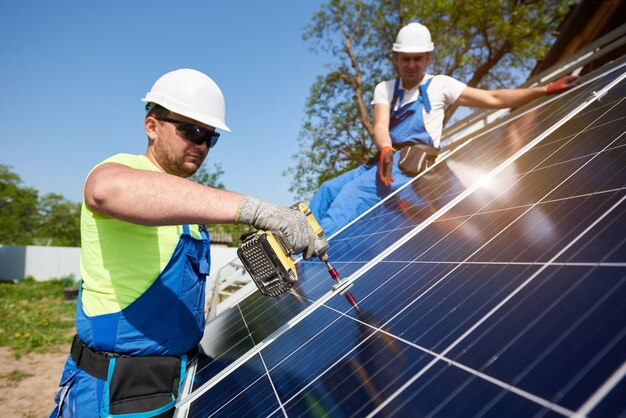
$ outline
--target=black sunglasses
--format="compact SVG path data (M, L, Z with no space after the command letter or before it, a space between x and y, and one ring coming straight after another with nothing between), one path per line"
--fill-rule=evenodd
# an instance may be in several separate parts
M157 119L157 120L172 123L176 125L176 131L186 139L194 143L199 145L205 142L210 149L215 146L220 136L220 133L214 130L210 130L196 125L178 120L166 118Z

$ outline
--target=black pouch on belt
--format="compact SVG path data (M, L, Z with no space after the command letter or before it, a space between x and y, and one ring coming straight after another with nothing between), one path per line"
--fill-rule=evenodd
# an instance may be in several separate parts
M96 378L106 381L106 386L103 403L103 413L114 417L121 414L135 414L149 416L153 416L166 412L174 407L179 391L181 382L184 378L186 370L188 356L193 356L197 351L178 357L155 356L137 357L118 356L111 353L105 353L92 350L76 337L72 345L71 353L77 366Z
M181 375L181 359L176 357L123 357L116 358L112 373L109 373L108 385L109 393L109 414L113 415L146 412L151 411L161 413L173 408L178 394Z
M400 156L399 163L399 167L404 174L414 177L429 167L433 164L439 152L437 148L422 144L414 144L408 145L402 147L399 152Z

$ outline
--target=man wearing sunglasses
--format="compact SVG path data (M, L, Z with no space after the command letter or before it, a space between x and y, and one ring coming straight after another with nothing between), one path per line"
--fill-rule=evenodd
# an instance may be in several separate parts
M295 254L304 252L304 258L310 258L314 251L314 234L303 213L228 191L210 188L187 180L201 165L220 136L216 129L227 131L224 97L218 86L206 74L190 69L181 69L165 74L156 82L143 100L146 104L145 129L149 144L144 155L117 154L96 166L86 178L81 216L81 272L83 279L77 304L76 319L77 333L65 366L56 400L57 406L51 416L70 417L123 416L171 416L185 374L187 362L195 355L204 330L204 284L210 268L209 239L205 224L222 223L248 224L260 229L281 233Z

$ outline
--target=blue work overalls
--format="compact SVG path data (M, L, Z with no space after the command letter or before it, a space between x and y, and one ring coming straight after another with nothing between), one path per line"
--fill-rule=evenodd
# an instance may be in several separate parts
M209 252L210 248L208 233L205 227L201 228L202 239L196 239L189 232L189 226L184 224L182 233L169 263L146 291L127 307L118 312L90 317L83 312L80 293L77 301L76 322L78 336L90 349L134 356L182 356L181 385L187 360L185 354L198 344L204 331L205 280L210 268ZM50 417L86 417L108 416L107 382L93 377L83 370L77 367L72 357L68 356L60 383L61 388L55 398L57 405ZM152 413L133 414L132 417L153 416L171 409L175 403L173 399L170 405Z
M309 206L327 235L331 235L376 204L385 197L412 179L401 171L399 167L399 158L395 157L392 172L394 180L389 187L385 186L378 177L378 161L374 164L364 164L322 184L311 201ZM433 141L424 124L423 111L430 112L431 107L427 92L432 78L419 86L420 91L417 101L401 106L405 90L400 89L400 77L395 82L393 99L391 104L389 133L394 147L407 143L420 143L433 146ZM399 108L395 109L397 103Z

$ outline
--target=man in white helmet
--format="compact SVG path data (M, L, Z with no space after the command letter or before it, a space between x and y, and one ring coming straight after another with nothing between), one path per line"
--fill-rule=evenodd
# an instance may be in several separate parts
M186 179L196 172L219 137L216 128L226 131L224 96L218 86L206 74L190 69L180 69L166 74L159 78L143 100L147 103L144 124L149 143L144 155L117 154L97 165L86 178L81 216L81 272L83 279L77 304L76 321L77 332L60 383L61 388L55 399L58 404L51 416L70 417L116 416L120 414L137 414L131 416L171 416L188 362L195 354L204 329L204 284L210 266L208 233L204 224L233 222L282 233L291 249L309 259L314 249L314 234L303 213L235 193L204 186Z
M331 235L398 188L405 184L431 164L437 156L442 132L445 109L455 103L462 106L489 108L502 108L519 107L547 94L554 94L572 87L572 82L578 77L566 76L546 86L528 88L487 90L472 88L449 76L427 74L426 70L434 47L429 30L421 23L410 23L400 29L392 48L393 60L400 77L379 83L375 89L372 103L374 107L374 141L378 150L376 163L363 165L322 184L311 201L309 206L328 236ZM395 156L401 151L400 159Z

